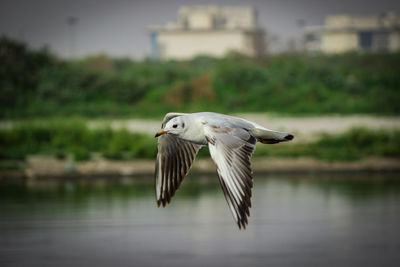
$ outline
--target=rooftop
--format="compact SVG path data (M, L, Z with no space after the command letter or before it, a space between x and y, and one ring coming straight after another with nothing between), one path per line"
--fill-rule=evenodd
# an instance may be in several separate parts
M153 26L149 27L150 30L161 31L199 31L222 30L251 30L258 29L257 22L257 17L255 9L252 7L230 7L208 6L184 6L179 9L178 22L170 22L162 26Z

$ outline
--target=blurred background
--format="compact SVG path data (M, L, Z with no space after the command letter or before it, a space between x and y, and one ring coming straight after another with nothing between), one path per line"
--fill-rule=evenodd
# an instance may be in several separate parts
M0 3L0 210L0 265L7 266L133 265L202 266L232 265L323 266L395 266L400 259L400 179L400 1L274 1L177 1L95 1L5 0ZM252 213L247 231L237 231L216 178L215 167L205 147L201 150L191 172L169 206L157 210L153 190L153 174L157 143L154 137L165 114L172 111L179 112L211 111L240 116L269 128L294 133L295 141L274 145L258 145L252 160L255 182Z

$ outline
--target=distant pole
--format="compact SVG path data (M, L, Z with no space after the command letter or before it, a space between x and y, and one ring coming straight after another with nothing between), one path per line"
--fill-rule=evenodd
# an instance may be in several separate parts
M159 50L157 36L158 36L157 32L152 32L150 36L151 44L151 59L154 60L158 60L159 58Z
M298 37L299 41L298 48L299 51L304 51L305 47L305 42L303 34L303 31L306 24L306 21L303 19L298 19L297 22L298 31L299 35Z
M75 54L76 44L76 31L75 27L78 23L78 18L73 16L71 16L67 18L67 23L70 29L70 42L69 46L70 52L70 57L72 58L76 56Z

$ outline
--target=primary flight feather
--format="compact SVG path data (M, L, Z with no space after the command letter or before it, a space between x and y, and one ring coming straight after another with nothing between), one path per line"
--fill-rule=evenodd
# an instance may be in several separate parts
M157 204L164 206L169 203L184 178L187 174L199 150L203 146L208 145L211 156L217 167L218 178L232 214L239 228L245 228L248 222L249 210L251 206L251 189L253 185L252 172L250 165L250 159L257 141L266 144L271 144L293 140L293 135L288 133L273 131L250 121L237 117L209 112L187 114L183 113L167 113L161 125L162 130L156 134L158 141L158 150L155 169L155 184Z

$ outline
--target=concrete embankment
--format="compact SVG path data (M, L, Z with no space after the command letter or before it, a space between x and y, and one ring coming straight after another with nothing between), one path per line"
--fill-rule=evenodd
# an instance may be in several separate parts
M21 166L21 170L17 171L0 171L0 178L7 179L14 177L25 178L52 178L75 177L90 177L141 176L145 175L152 176L154 172L154 160L122 161L113 161L100 159L98 160L79 163L75 163L67 160L59 160L51 157L35 156L31 156ZM400 159L395 159L374 157L370 157L361 160L348 162L334 161L330 162L326 161L321 161L310 158L256 158L252 160L252 168L255 174L260 173L327 173L350 172L400 172ZM190 173L204 174L215 173L215 166L211 159L199 159L195 161Z

